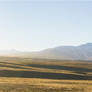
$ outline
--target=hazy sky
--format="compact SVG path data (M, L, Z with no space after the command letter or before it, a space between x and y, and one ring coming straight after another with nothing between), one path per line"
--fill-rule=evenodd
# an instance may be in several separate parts
M14 49L26 51L30 51L41 50L47 48L54 47L62 45L77 45L82 44L88 42L92 42L92 4L91 0L67 0L57 0L59 1L51 0L9 0L0 0L0 49Z

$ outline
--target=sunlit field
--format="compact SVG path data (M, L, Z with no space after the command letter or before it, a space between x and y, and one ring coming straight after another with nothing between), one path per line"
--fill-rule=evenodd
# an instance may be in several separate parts
M0 57L0 92L92 92L92 62L90 61L69 61L61 60L63 61L58 60L54 60L40 59L20 58L8 57Z

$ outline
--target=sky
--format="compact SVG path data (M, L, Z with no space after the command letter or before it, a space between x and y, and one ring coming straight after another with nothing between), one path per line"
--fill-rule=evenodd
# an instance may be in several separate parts
M92 1L90 0L47 0L0 0L0 50L13 49L14 49L22 51L37 51L45 49L64 45L78 45L86 43L92 42Z

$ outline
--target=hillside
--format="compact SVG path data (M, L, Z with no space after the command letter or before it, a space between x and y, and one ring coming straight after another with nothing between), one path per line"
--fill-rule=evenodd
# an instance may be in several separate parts
M77 80L92 80L92 62L84 61L68 61L54 60L42 59L38 59L22 58L17 58L1 57L0 60L0 77L13 77L28 78L35 78L50 79L61 79L74 80L72 79Z
M0 92L92 92L92 62L88 61L73 61L61 60L43 59L35 59L25 58L7 57L0 57Z

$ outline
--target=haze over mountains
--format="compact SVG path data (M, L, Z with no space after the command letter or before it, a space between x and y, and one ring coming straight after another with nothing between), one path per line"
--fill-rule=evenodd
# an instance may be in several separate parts
M7 50L3 51L0 51L0 55L3 56L16 56L21 57L19 56L23 57L21 56L26 57L30 58L28 57L35 58L40 58L53 59L68 60L92 60L92 43L85 43L87 44L83 44L79 46L58 46L60 47L46 49L42 51L36 52L22 52L14 50L10 50L6 51Z

